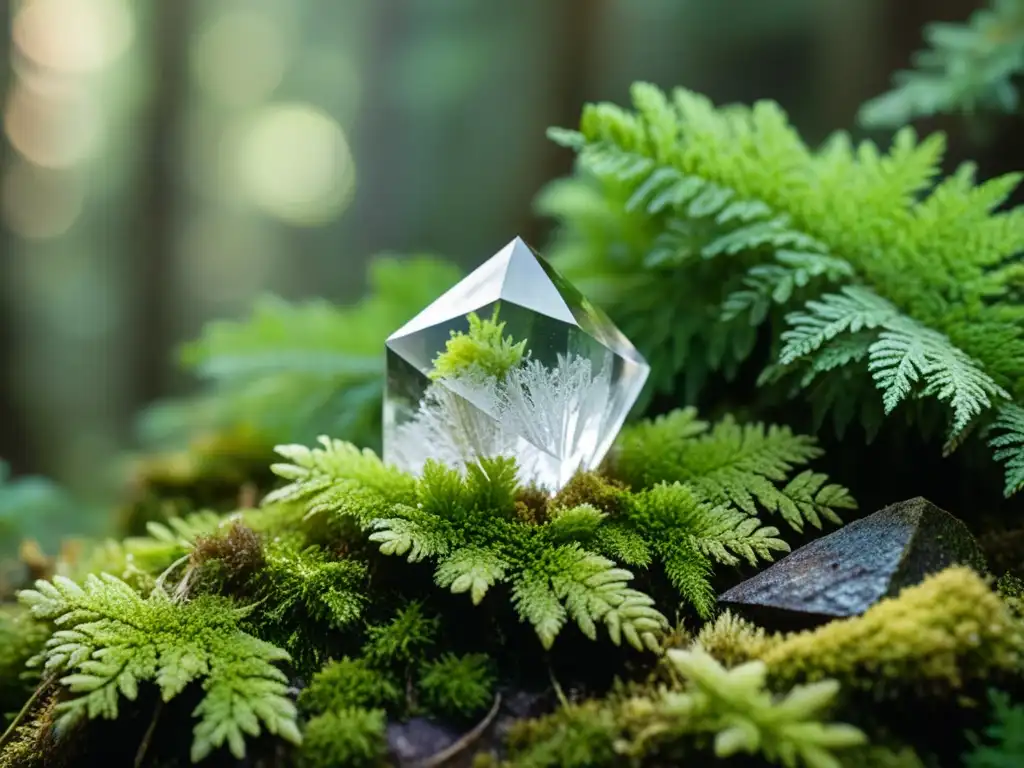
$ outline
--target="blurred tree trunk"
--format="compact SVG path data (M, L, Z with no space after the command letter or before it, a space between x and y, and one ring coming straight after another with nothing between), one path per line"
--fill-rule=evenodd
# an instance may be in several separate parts
M5 226L0 226L0 458L8 462L17 471L25 471L35 468L29 452L24 420L19 406L16 382L17 346L15 297L9 287L12 281L13 236ZM10 0L0 0L0 20L4 26L0 46L0 104L6 105L11 69L11 34L12 6ZM11 149L5 137L0 140L0 174L5 175L11 161Z
M547 26L548 45L557 52L553 74L542 90L548 99L547 125L572 128L578 124L582 106L592 96L589 92L589 75L593 70L598 54L599 35L607 8L606 0L564 0L550 4L550 22ZM545 141L542 158L525 189L522 235L527 242L537 246L547 238L552 222L543 221L532 215L532 200L539 189L549 181L570 172L573 164L573 154L549 141Z
M187 54L192 4L191 0L148 3L148 40L152 42L141 49L150 53L146 68L151 72L150 99L138 122L142 143L134 188L138 191L136 207L132 214L128 239L128 271L134 278L127 283L125 299L130 306L131 329L127 348L133 363L132 402L125 405L133 413L163 393L170 356L172 320L169 313L175 302L169 293L173 291L180 207L178 194L176 164L180 161L178 120L185 110L188 86Z
M408 204L407 195L402 194L402 182L408 170L403 162L405 149L403 137L410 129L403 122L401 109L395 100L393 83L407 29L406 8L403 0L375 0L368 31L370 42L365 63L364 93L374 94L361 108L354 127L354 151L361 168L358 191L347 218L360 224L347 232L347 246L344 252L345 268L352 275L363 274L368 256L383 250L401 251L415 248L414 244L405 242L408 231L396 231L396 223L409 220L404 210ZM331 295L336 299L351 300L360 293L360 284L350 280L347 286L348 295Z

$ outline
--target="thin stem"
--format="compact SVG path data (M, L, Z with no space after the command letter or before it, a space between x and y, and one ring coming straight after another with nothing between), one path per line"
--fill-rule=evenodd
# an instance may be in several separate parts
M447 748L416 764L414 768L438 768L468 747L482 735L491 724L499 712L502 698L499 692L495 697L492 707L484 719L471 730L454 742Z
M8 727L0 737L0 750L4 747L13 735L16 729L41 696L44 691L48 690L58 675L53 673L37 687L11 722Z
M157 703L152 719L145 733L136 755L134 764L135 768L140 768L143 760L151 742L157 723L163 708L164 703L161 698Z

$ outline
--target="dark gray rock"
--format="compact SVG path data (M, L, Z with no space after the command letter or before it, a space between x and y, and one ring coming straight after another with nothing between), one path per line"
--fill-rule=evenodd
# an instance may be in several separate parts
M390 753L403 765L423 761L449 747L459 739L462 734L449 727L422 717L416 717L404 722L390 722L387 727L387 740Z
M858 615L882 598L896 594L904 587L918 583L927 576L954 564L964 564L984 571L985 563L981 548L961 521L923 498L917 498L892 505L852 523L797 550L752 578L723 593L718 600L723 603L787 611L826 618Z

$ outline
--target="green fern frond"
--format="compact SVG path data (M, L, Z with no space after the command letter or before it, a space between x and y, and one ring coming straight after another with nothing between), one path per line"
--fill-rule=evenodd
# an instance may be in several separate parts
M1013 113L1021 104L1016 80L1024 71L1024 8L1019 0L993 0L987 7L973 13L965 24L932 22L925 27L924 36L929 48L914 55L914 69L897 73L894 77L894 89L863 104L859 114L859 121L869 127L898 127L918 118L941 113L989 110Z
M270 505L283 502L302 502L308 506L309 514L329 513L352 517L362 525L384 514L395 504L415 504L415 479L397 469L386 465L369 449L360 449L350 443L321 436L320 447L311 449L301 445L283 445L274 449L289 463L276 463L271 468L274 473L291 482L266 496L263 505Z
M632 110L599 103L584 107L578 132L558 136L578 153L577 173L540 197L542 209L561 220L551 256L557 267L606 308L626 334L636 339L653 368L648 391L672 391L687 401L697 396L712 374L732 377L754 349L752 327L766 323L781 357L759 379L767 387L797 372L788 389L775 389L768 398L792 398L814 383L811 399L817 421L830 413L838 431L858 416L870 435L885 411L864 399L872 390L852 385L848 368L864 374L873 348L880 386L891 410L913 382L899 367L918 371L917 394L942 400L952 409L953 446L967 423L985 415L1005 391L1018 400L1024 395L1024 307L1014 300L1020 270L1015 258L1024 248L1024 209L999 210L1021 179L1013 173L977 185L970 163L939 179L945 140L939 134L920 140L911 129L899 130L888 150L838 134L812 153L774 102L717 108L707 98L680 88L669 94L640 82L632 87ZM915 348L904 332L911 322L936 343L922 345L923 372L906 357Z
M258 301L250 317L240 321L217 321L206 326L200 338L182 348L182 363L209 384L197 398L160 407L171 420L162 430L177 440L203 430L249 425L262 434L269 446L279 442L307 441L323 430L371 446L379 445L379 411L381 401L384 339L421 308L455 283L460 275L452 264L430 257L418 256L404 259L385 257L371 261L368 271L369 291L366 298L351 307L339 307L320 300L293 305L271 296Z
M653 606L653 600L648 596L626 585L632 576L629 572L616 567L612 561L584 550L576 544L558 546L542 552L532 566L513 578L513 600L521 617L534 625L545 647L549 648L568 617L572 618L588 638L596 639L596 623L603 622L614 644L620 644L623 636L633 647L656 650L659 646L658 637L667 627L667 621Z
M790 328L781 335L784 346L779 354L779 362L784 366L801 357L814 353L841 334L856 334L862 330L879 328L898 315L898 310L889 302L867 289L859 287L846 287L838 294L827 294L819 300L807 302L804 312L791 313L786 318Z
M900 322L889 321L869 351L868 368L882 392L885 411L890 412L904 399L909 396L920 378L925 385L920 391L921 397L934 396L939 400L948 402L953 411L951 438L957 436L975 417L992 407L992 399L1009 397L1008 393L1000 387L965 353L951 344L947 337L902 317Z
M991 708L991 721L984 731L983 738L974 733L968 734L972 749L963 756L964 768L1009 768L1024 763L1024 704L1013 702L1006 692L993 689L989 691L988 697Z
M468 592L476 605L494 584L505 581L513 585L513 601L522 619L532 623L545 646L550 646L570 614L588 637L595 637L594 626L603 621L614 643L623 637L640 649L655 645L654 635L668 624L651 606L651 598L626 586L630 574L594 552L581 548L579 539L595 538L597 531L592 523L579 530L557 514L542 526L524 522L516 518L517 472L514 460L502 457L482 459L460 471L429 461L418 479L383 465L370 451L361 452L350 445L322 438L320 450L291 446L278 450L296 463L275 465L274 472L294 482L268 497L269 503L300 500L310 505L310 511L329 510L355 517L383 555L404 556L412 562L429 559L436 563L435 583L457 593ZM561 545L552 543L572 539Z
M746 312L752 325L759 325L765 321L773 305L786 305L792 300L797 290L808 287L814 278L823 277L827 283L838 283L854 276L852 267L845 260L819 253L781 250L775 253L775 263L755 265L749 269L743 279L743 288L732 292L724 300L722 306L722 320L729 321Z
M991 427L1003 433L990 438L989 445L995 449L994 458L1005 463L1006 476L1004 493L1008 497L1024 488L1024 408L1015 404L1010 404L1003 407Z
M158 590L145 599L124 582L107 574L87 577L82 586L62 577L36 582L35 589L22 591L18 596L36 618L53 621L60 627L47 642L39 662L47 673L64 673L61 681L75 696L58 706L64 723L84 717L117 718L119 697L135 700L140 682L155 682L165 702L179 694L193 680L202 678L205 696L197 708L191 756L196 763L225 744L238 760L245 756L245 736L257 736L264 729L296 744L302 741L296 723L296 708L287 696L287 677L273 664L289 660L286 652L237 629L238 613L225 601L206 598L186 604L176 603Z
M824 476L812 492L806 488L809 475L779 488L778 484L787 480L795 467L805 464L822 453L812 438L794 434L787 428L757 424L739 425L729 416L706 431L696 431L692 413L626 427L613 450L612 465L616 474L640 489L658 483L684 483L694 490L697 497L714 505L731 503L750 516L757 516L759 506L770 512L779 512L793 528L800 530L805 521L820 528L822 516L831 521L839 520L835 509L855 508L849 494L836 486L823 491Z
M498 583L504 581L512 565L493 549L465 547L440 561L435 574L435 581L440 587L449 589L454 594L469 592L474 605L478 605L483 599L489 588Z

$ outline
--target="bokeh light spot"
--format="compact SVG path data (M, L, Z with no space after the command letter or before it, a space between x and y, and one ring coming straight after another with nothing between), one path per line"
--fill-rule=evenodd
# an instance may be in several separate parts
M5 224L16 235L29 240L56 238L68 231L82 211L83 197L80 185L67 178L67 173L38 168L22 161L13 165L4 176L2 187L2 208Z
M11 145L25 158L38 165L49 168L64 168L72 166L94 155L99 149L102 136L102 115L97 104L80 84L68 83L61 87L35 88L30 81L21 80L15 86L8 100L4 116L5 129Z
M295 225L311 226L325 223L340 214L351 200L355 184L355 171L351 152L344 133L336 120L315 106L307 104L274 104L259 110L243 128L237 147L236 170L243 193L250 202L269 215Z
M59 72L79 75L100 71L111 64L126 51L130 44L134 33L133 14L126 0L27 0L14 18L12 26L12 38L20 53L37 65Z
M193 50L192 69L197 82L217 101L225 105L237 107L259 103L268 97L282 80L287 64L288 45L279 23L266 14L249 10L239 10L221 14L203 29Z

